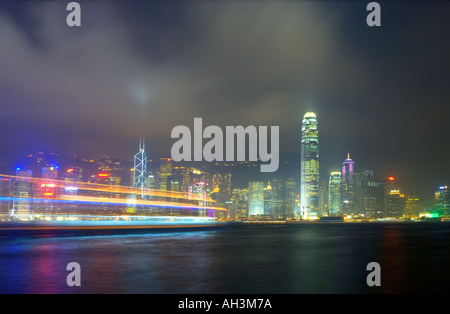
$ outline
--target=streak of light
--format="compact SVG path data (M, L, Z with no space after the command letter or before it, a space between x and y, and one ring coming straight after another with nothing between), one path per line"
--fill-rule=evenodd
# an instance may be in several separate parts
M205 209L210 210L227 211L227 209L221 207L205 206L195 205L187 203L167 202L147 200L140 200L120 198L111 198L101 197L85 196L75 195L77 196L67 195L63 195L59 198L48 198L26 197L15 196L13 197L0 197L0 201L13 201L15 200L27 202L43 202L70 203L78 203L94 205L106 204L113 205L135 206L158 207L169 207L185 209L198 209L202 210Z
M146 196L152 196L170 198L204 201L215 203L215 201L210 197L200 196L196 194L154 189L148 189L140 190L142 188L113 185L101 184L95 183L77 182L48 179L34 178L6 175L0 174L0 177L17 179L35 183L41 186L44 184L54 184L56 188L63 188L69 185L80 190L114 193L121 193L139 196L143 195Z

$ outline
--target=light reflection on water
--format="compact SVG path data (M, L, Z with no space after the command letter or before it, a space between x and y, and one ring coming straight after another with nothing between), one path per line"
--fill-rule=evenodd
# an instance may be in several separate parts
M147 234L122 234L83 236L58 236L55 232L37 237L0 234L0 293L287 293L373 293L444 292L450 273L450 224L425 224L305 224L293 226L248 226L225 228L219 230L151 233ZM382 270L382 287L369 288L366 284L366 265L373 261L380 263ZM82 287L67 287L66 282L66 264L77 261L82 267Z

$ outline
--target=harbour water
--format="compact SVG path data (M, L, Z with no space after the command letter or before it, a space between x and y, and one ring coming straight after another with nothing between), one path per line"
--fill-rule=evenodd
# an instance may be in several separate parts
M445 222L421 223L314 223L275 225L239 225L207 229L110 231L106 230L45 230L21 232L10 230L0 231L0 293L98 293L203 294L208 293L233 294L368 293L446 293L450 276L450 223ZM68 272L65 267L73 261L81 265L81 287L70 287L65 283ZM368 287L366 277L371 272L365 269L370 262L378 262L381 267L381 287Z

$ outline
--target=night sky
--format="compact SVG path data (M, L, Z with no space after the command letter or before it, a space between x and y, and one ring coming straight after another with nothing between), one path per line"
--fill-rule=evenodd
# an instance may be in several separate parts
M33 152L49 150L89 157L105 155L128 160L136 153L140 137L146 138L147 153L151 159L168 156L174 140L170 138L171 129L178 125L193 126L193 117L203 117L203 125L276 125L280 126L280 150L286 152L300 153L300 124L305 111L315 111L318 117L322 181L332 171L338 169L349 151L357 170L372 169L379 178L394 174L411 193L431 195L439 185L450 184L450 122L450 2L382 2L382 27L372 29L366 25L366 2L315 2L283 3L207 2L175 3L110 2L82 3L82 27L70 28L65 24L67 3L0 3L0 164L7 165L17 158Z

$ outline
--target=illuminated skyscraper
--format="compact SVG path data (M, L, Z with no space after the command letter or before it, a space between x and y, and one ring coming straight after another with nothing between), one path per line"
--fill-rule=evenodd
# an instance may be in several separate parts
M355 206L354 206L356 214L361 214L368 217L375 218L379 218L383 216L385 207L384 200L384 188L385 184L381 182L375 180L374 173L372 170L365 170L359 172L355 174Z
M232 209L230 214L230 218L236 218L240 219L244 218L248 218L248 189L234 188L232 194Z
M33 196L33 183L28 180L28 178L32 178L32 170L25 170L20 167L16 167L16 179L13 186L13 194L15 197L13 203L13 207L11 213L13 215L26 216L32 213L31 207L31 203L27 198Z
M450 216L450 195L449 190L447 185L443 186L440 186L438 190L435 194L435 198L433 203L433 209L438 212L440 216L444 216L446 217Z
M219 203L225 203L225 202L230 200L232 195L231 184L231 179L232 175L228 173L217 173L212 176L212 188L214 197L213 198Z
M406 196L404 211L404 216L407 218L415 218L420 216L420 213L424 210L423 205L420 199L416 196L408 196L407 198Z
M296 184L295 179L291 178L286 179L273 179L270 188L270 193L271 207L270 214L272 218L277 219L284 219L293 218L295 206L296 190Z
M342 205L342 210L344 214L352 214L354 210L355 206L355 185L354 166L355 162L350 158L350 153L347 158L342 165L342 179L341 183L342 191L341 197Z
M392 217L396 218L403 216L406 199L404 194L402 194L399 187L398 182L396 178L391 176L386 179L385 186L385 210L384 217Z
M144 140L140 140L139 147L139 151L134 157L134 186L136 187L140 187L142 190L142 196L144 195L143 190L146 184L147 161L147 157L145 153L145 144Z
M58 178L58 172L59 166L50 166L48 167L43 167L42 170L42 179L55 180L59 179Z
M329 186L328 184L329 191L328 195L329 197L328 206L328 210L330 215L336 214L340 214L341 210L341 172L331 172L329 180Z
M249 218L252 216L257 215L263 215L264 213L264 187L265 187L263 182L249 182L248 212Z
M170 158L160 158L160 167L158 180L159 182L159 189L166 190L168 190L168 185L171 185L168 181L169 178L172 174L172 159Z
M296 213L301 215L302 219L311 219L311 212L317 213L319 205L319 160L318 131L316 115L312 112L308 112L304 116L302 123L301 150L301 175L300 182L301 188L300 195L301 199L300 204L300 213Z

